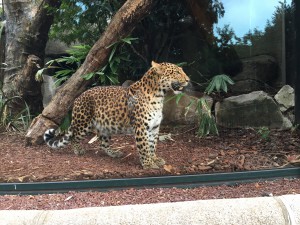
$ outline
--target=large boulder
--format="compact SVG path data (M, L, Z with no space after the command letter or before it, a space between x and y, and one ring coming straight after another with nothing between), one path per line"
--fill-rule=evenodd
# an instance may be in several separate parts
M239 94L244 93L248 93L253 91L262 90L266 89L266 85L271 85L275 82L278 75L278 64L275 58L271 56L267 55L260 55L254 57L248 58L241 60L243 69L240 73L233 77L235 83L232 87L232 91Z
M265 126L270 128L283 129L288 129L292 127L291 121L285 117L281 113L279 105L266 93L262 91L256 91L248 94L244 94L237 96L230 97L225 99L221 102L217 102L215 108L216 120L218 125L230 128L251 127L260 127Z

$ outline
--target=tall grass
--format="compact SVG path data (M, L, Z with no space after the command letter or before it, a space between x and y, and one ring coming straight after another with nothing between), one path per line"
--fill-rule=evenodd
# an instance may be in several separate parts
M5 98L2 91L2 83L0 83L0 128L4 129L6 131L23 131L27 130L32 120L32 116L30 112L30 108L24 100L24 108L18 112L16 113L12 113L9 107L12 102L16 99L21 99L21 97L17 96L16 96L9 98Z

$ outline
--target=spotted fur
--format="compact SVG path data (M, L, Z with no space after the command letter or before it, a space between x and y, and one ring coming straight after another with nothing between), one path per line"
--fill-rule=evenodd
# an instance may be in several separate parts
M95 87L86 91L75 100L73 108L71 125L66 135L59 139L55 139L55 130L51 129L47 130L44 135L44 139L48 146L52 148L58 148L63 147L69 143L73 138L73 146L75 154L82 154L85 152L80 148L79 141L88 133L96 130L101 143L101 147L110 157L118 157L122 156L122 152L110 148L109 143L112 134L130 133L135 135L137 149L139 154L141 165L145 168L158 168L166 163L162 158L156 156L156 145L160 126L162 118L163 100L167 91L172 90L176 94L181 92L183 88L188 85L189 78L180 67L170 63L159 63L152 62L152 66L140 80L127 87L128 88L117 86Z

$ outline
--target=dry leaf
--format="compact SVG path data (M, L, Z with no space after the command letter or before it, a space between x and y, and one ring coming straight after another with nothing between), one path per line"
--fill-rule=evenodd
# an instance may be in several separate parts
M159 141L164 141L169 140L174 141L172 138L170 132L169 134L161 135L159 137Z
M216 160L214 158L214 160L207 162L206 166L207 165L208 166L214 163L215 163Z
M242 154L239 158L239 162L240 160L239 165L239 166L243 167L243 166L245 162L245 156L243 155Z
M98 136L96 135L87 143L91 144L98 140Z
M211 166L198 166L199 170L208 170L212 168Z
M63 201L68 201L74 197L72 196L70 196L68 197Z
M173 167L172 165L164 165L163 167L165 171L170 172L168 173L172 173Z
M225 156L225 152L222 150L221 149L220 154L221 156Z
M133 154L131 153L128 154L124 157L120 160L123 160L127 158Z

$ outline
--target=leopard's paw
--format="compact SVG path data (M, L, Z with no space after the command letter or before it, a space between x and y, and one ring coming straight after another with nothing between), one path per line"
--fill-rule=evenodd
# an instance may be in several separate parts
M150 162L150 160L146 162L143 162L142 165L143 169L159 169L159 167L152 159Z
M82 155L86 154L85 153L85 150L81 148L75 148L74 151L75 154L79 156Z
M166 164L164 163L166 163L164 159L160 157L156 157L153 159L155 164L161 167L162 166Z
M111 157L114 158L119 158L123 156L124 154L124 153L118 150L114 150L110 149L109 150L105 150L106 154Z

